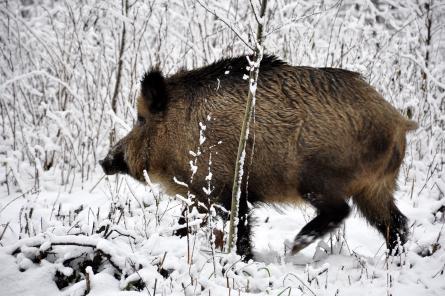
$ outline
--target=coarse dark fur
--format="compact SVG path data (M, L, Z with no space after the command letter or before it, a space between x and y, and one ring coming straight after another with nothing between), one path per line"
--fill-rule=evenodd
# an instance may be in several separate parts
M347 199L351 198L365 218L384 235L389 249L394 250L398 243L405 244L408 234L407 219L395 205L393 194L396 188L396 178L405 153L405 134L416 128L416 124L406 119L357 73L341 69L301 67L291 66L273 56L265 55L261 63L256 98L255 116L248 145L245 170L249 176L248 186L244 183L240 202L237 251L247 259L251 258L249 203L296 203L306 200L318 210L317 216L304 227L295 238L293 253L298 251L339 225L350 211ZM154 181L162 183L168 192L175 193L185 190L173 182L173 177L186 182L190 177L190 151L195 151L199 144L199 122L206 124L206 140L201 148L202 153L198 159L198 169L189 190L205 202L202 188L206 186L205 177L208 173L208 160L211 152L214 191L212 195L229 210L235 161L249 83L242 76L247 73L247 57L224 59L208 66L189 71L182 71L165 78L159 70L153 70L145 74L138 103L138 122L130 133L115 146L101 163L107 174L126 173L143 182L142 172L145 168Z

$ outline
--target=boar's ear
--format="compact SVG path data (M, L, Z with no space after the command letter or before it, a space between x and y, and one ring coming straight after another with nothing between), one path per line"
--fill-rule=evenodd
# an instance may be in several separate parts
M168 98L165 81L163 76L160 70L156 69L152 69L144 74L143 78L141 81L141 92L143 97L146 102L150 112L155 113L161 112L165 110L168 102Z

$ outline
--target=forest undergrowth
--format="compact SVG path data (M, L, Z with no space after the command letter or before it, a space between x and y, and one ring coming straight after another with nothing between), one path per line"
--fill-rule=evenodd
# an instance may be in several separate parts
M267 207L256 211L258 223L255 232L255 260L245 263L239 256L223 251L215 229L224 227L213 210L206 216L193 212L189 217L190 236L182 238L172 235L180 227L177 222L188 196L166 196L156 184L139 184L125 176L105 177L98 164L113 144L130 130L136 120L135 103L143 73L155 65L168 75L182 69L192 69L226 57L250 53L243 40L252 40L256 21L251 9L259 4L255 1L217 1L167 0L157 1L30 0L0 2L0 263L0 295L113 295L142 293L147 295L238 295L243 294L305 295L444 295L445 280L445 4L440 1L295 1L285 0L269 1L265 22L265 50L290 64L320 67L339 67L358 72L404 115L419 123L419 129L409 134L405 160L400 173L396 198L401 209L409 218L410 236L405 253L390 257L384 247L384 240L354 212L341 228L297 256L288 255L287 243L314 214L312 207L286 208L279 212Z

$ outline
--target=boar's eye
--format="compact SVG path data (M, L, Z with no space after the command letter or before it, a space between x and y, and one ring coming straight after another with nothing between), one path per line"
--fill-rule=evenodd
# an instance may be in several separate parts
M145 118L141 116L138 116L137 119L137 125L140 126L144 124L145 122Z

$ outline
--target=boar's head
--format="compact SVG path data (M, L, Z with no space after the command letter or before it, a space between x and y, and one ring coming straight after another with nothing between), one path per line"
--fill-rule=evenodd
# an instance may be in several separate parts
M141 82L141 91L137 101L137 121L132 130L122 139L112 147L105 158L99 161L106 175L112 175L117 173L128 174L139 181L143 181L143 170L150 171L150 159L154 150L159 143L159 138L162 137L163 125L163 120L167 105L168 99L166 84L164 78L159 70L151 70L145 74Z

